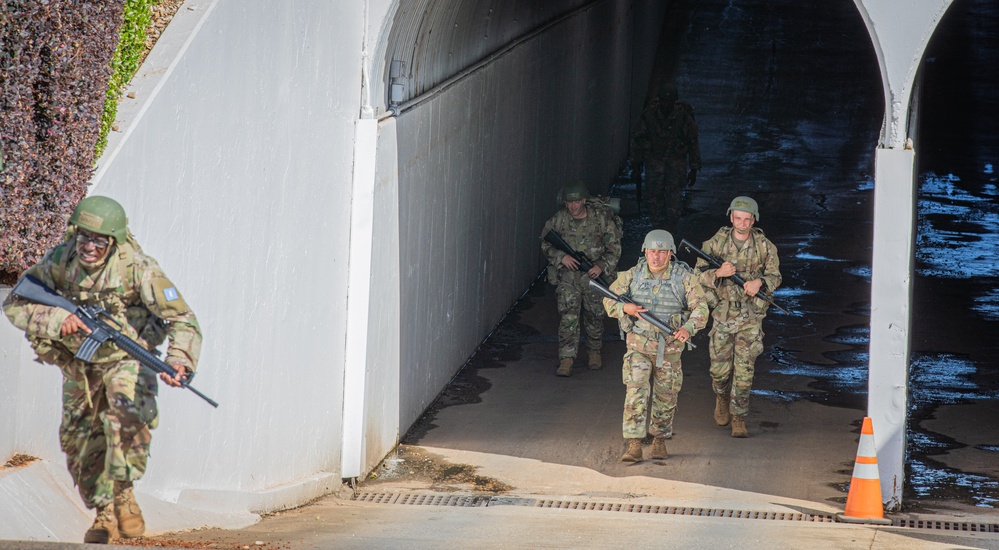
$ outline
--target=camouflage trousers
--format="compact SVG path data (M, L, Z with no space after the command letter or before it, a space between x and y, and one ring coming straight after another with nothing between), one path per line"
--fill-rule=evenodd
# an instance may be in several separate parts
M605 314L601 296L589 290L589 276L584 272L559 269L556 291L557 304L560 321L558 332L559 342L559 358L576 358L580 334L580 320L586 337L588 349L598 351L602 349L602 338Z
M668 340L660 352L660 344L657 338L631 332L626 337L627 350L623 361L622 376L626 389L623 419L623 435L626 439L643 438L649 433L669 437L673 435L672 425L679 393L683 379L681 356L684 344L672 339ZM656 364L660 354L662 358L661 363Z
M680 159L676 161L647 161L645 166L647 195L650 208L649 214L654 228L664 229L675 234L678 222L682 214L683 206L683 192L687 185L687 165L685 160Z
M113 501L113 481L133 481L142 478L148 461L151 432L158 422L155 394L157 390L155 374L132 360L95 364L88 364L75 360L63 367L63 410L60 428L60 443L66 458L69 471L85 504L90 508L99 508Z
M713 326L710 333L709 353L710 357L710 371L713 389L717 395L730 396L730 410L733 415L746 416L749 411L749 400L755 369L755 360L763 351L762 317L748 308L742 307L733 307L729 302L723 302L712 311Z

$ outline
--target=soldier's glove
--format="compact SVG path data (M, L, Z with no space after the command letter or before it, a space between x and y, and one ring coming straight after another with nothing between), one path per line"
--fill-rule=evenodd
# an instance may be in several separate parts
M689 187L693 186L696 182L697 174L697 170L693 169L688 172L687 178L687 186Z

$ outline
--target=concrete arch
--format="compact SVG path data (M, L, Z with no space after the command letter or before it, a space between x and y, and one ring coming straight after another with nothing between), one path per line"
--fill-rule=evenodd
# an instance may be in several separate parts
M602 0L558 0L541 4L527 0L518 0L513 2L456 0L415 0L395 2L385 14L385 25L381 32L372 74L376 76L378 82L373 87L372 101L379 112L385 112L389 102L389 82L404 85L397 102L404 103L429 91L480 62L522 41L528 35L569 16L576 10L591 8ZM400 74L393 79L392 60L401 62Z
M873 420L878 451L882 497L888 510L900 508L904 483L912 282L915 230L916 173L914 145L910 120L914 112L911 103L919 99L913 92L924 52L935 29L952 0L923 0L916 6L902 6L882 0L854 0L867 26L877 54L885 90L885 118L881 138L876 151L874 247L872 266L872 286L868 414ZM920 31L914 40L913 30Z
M885 94L886 116L880 146L885 148L898 149L904 147L909 130L908 119L909 107L923 55L935 29L952 0L921 0L917 6L907 6L903 9L895 3L876 0L855 0L873 42L884 84ZM919 33L914 41L913 30Z

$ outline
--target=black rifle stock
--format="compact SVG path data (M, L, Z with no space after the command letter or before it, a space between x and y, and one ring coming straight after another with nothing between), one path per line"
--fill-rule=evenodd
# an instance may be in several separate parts
M712 267L716 269L721 267L723 261L719 258L707 253L694 245L685 239L681 240L681 246L707 262ZM784 313L789 315L789 312L775 302L770 294L761 289L755 297L760 299L770 304ZM740 287L744 287L746 280L738 274L734 274L728 278Z
M575 250L566 242L556 230L550 229L544 234L543 238L553 246L575 259L579 264L579 271L588 271L594 267L594 263L583 253ZM610 281L609 283L602 274L597 278L604 287L610 286Z
M646 307L635 301L629 297L621 296L615 293L595 280L591 280L589 283L590 288L605 297L615 301L627 304L634 304L644 309ZM675 331L660 319L651 313L647 312L639 312L638 316L651 324L658 329L669 335L673 336ZM692 348L696 347L689 339L686 343Z
M158 373L164 373L173 378L177 377L177 371L171 366L130 338L124 335L100 318L103 317L116 324L105 311L97 306L79 306L57 293L34 277L27 275L22 278L12 290L12 294L33 302L65 310L77 316L91 331L77 352L75 358L88 362L101 344L110 339L121 349L140 363ZM181 381L182 387L191 391L214 407L219 407L217 403L189 385L195 373L187 371Z

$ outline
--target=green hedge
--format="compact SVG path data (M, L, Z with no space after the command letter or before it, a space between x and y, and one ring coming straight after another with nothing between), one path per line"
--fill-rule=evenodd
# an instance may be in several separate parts
M107 91L101 123L100 134L95 153L95 158L100 157L107 144L107 138L116 118L118 103L125 88L137 70L143 58L147 36L147 30L152 20L151 7L161 0L126 0L119 41L111 64L112 72Z
M97 154L105 147L107 134L113 122L121 92L138 67L144 51L146 30L150 22L150 7L159 0L0 0L0 283L9 283L63 237L68 215L86 192Z

